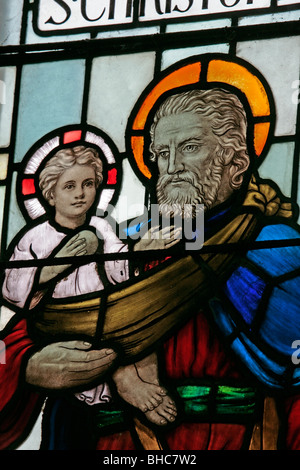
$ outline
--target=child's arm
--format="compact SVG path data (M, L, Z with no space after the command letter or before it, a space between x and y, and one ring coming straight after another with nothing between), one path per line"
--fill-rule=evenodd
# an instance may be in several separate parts
M116 260L109 260L104 262L104 266L107 278L110 283L114 285L125 281L129 278L128 259L118 259L117 253L124 253L128 252L128 246L122 241L118 238L115 232L108 222L104 219L97 217L93 217L91 223L95 227L98 238L103 241L103 253L116 253Z

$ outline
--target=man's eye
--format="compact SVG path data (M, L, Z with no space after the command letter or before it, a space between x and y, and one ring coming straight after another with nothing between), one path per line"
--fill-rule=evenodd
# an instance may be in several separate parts
M161 159L165 159L169 158L169 151L167 150L163 150L165 151L159 151L158 153L158 157L163 158Z
M188 144L186 145L182 148L183 153L184 152L191 153L197 151L199 149L199 145L197 144Z

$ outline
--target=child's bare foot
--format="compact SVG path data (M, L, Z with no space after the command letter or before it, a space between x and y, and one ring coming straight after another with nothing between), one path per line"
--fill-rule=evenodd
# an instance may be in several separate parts
M126 369L120 369L115 373L114 378L119 395L130 404L136 407L145 413L145 412L153 410L163 402L163 397L167 395L167 392L165 388L158 384L145 382L139 378L134 367L135 366L127 366Z
M125 400L129 402L134 406L138 408L145 413L145 412L153 410L163 402L163 398L167 393L165 389L159 385L146 383L140 380L137 384L136 390L129 392L130 398L127 394Z
M165 425L169 422L173 422L176 418L177 414L177 411L175 403L169 396L164 396L162 403L157 406L154 410L146 411L145 415L150 421L157 425Z

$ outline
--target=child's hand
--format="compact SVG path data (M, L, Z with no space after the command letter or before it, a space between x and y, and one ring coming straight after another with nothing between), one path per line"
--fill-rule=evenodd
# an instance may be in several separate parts
M88 230L83 231L78 233L74 236L56 253L55 258L71 257L78 256L91 255L95 253L98 247L98 239L96 235L92 232ZM48 266L43 267L40 274L39 283L43 284L53 279L71 266L71 264L66 264L62 265L58 265Z
M181 238L182 228L180 227L175 228L175 226L167 227L159 230L159 225L150 229L134 246L134 251L155 250L163 249L167 249L173 246L179 242Z
M68 257L77 256L90 255L94 254L97 250L98 246L98 239L96 235L92 232L88 230L83 231L78 233L67 242L58 252L54 257Z

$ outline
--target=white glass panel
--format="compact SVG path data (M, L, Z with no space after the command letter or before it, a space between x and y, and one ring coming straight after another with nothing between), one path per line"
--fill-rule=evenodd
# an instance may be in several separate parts
M0 331L4 329L4 328L15 313L14 311L10 309L5 306L1 306L0 311Z
M16 67L1 67L0 70L0 146L5 147L9 145L10 141L12 118L13 110L14 94L16 71Z
M111 214L119 224L120 222L136 217L143 214L144 210L145 188L139 180L133 171L128 160L124 159L122 167L123 169L123 179L120 194L115 208Z
M276 135L293 135L295 132L297 109L297 101L293 98L295 94L295 86L298 82L299 78L300 60L299 47L300 49L300 35L293 37L289 37L238 43L237 48L237 56L245 59L254 65L264 76L270 85L275 99L277 118L275 132Z
M19 450L39 450L40 448L41 439L42 425L42 421L43 413L41 412L30 434L26 440L16 449Z
M101 212L102 213L106 211L111 200L113 196L115 191L112 189L104 189L101 194L99 203L98 203L97 207Z
M2 233L3 217L3 212L5 197L5 190L6 190L5 186L0 186L0 234ZM1 236L0 238L0 244L1 242Z
M96 126L100 128L110 136L118 147L120 151L125 151L125 143L124 136L128 117L135 103L146 86L153 78L155 59L155 52L144 53L120 56L98 58L94 60L92 69L90 90L88 112L88 123Z
M13 173L12 184L11 196L10 201L10 208L8 226L8 231L7 244L9 244L17 233L24 227L25 221L19 207L16 197L16 189L15 191L16 185L17 173Z
M5 180L7 176L7 171L9 155L7 154L0 154L0 180Z

